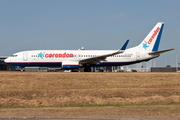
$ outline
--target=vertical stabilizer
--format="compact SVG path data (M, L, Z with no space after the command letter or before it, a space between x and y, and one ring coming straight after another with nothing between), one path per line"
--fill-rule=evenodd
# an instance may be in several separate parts
M164 23L162 22L158 22L155 26L146 37L141 43L138 47L139 50L142 51L148 51L146 52L154 51L158 51L160 41L163 29Z

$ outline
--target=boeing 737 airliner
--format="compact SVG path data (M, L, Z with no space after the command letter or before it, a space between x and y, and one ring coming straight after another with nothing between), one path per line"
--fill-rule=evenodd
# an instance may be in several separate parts
M62 69L77 69L80 67L84 67L84 71L88 71L90 67L95 66L119 66L128 65L141 62L143 61L147 61L154 58L159 57L160 54L169 51L173 50L174 49L170 49L159 51L158 50L159 45L163 29L164 23L160 22L155 25L155 26L146 37L138 46L128 49L126 49L127 43L128 45L129 40L127 40L120 50L115 50L40 50L24 51L16 53L6 59L5 58L5 62L11 64L15 66L23 66L21 67L30 66L37 66L41 67L45 66L49 67L51 66L58 67Z

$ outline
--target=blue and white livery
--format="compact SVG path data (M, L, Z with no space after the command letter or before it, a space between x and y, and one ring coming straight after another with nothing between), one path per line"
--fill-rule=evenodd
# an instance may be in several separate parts
M129 41L128 39L123 46L118 50L40 50L24 51L16 53L6 59L5 58L5 62L11 64L15 66L23 66L21 67L30 66L35 66L44 67L42 66L58 67L62 69L77 69L80 67L84 67L86 72L89 67L94 66L119 66L128 65L141 62L143 61L147 61L149 60L157 57L162 53L173 50L174 49L169 49L161 51L158 51L160 41L164 25L164 22L160 22L155 25L155 26L145 38L138 46L129 49L125 49Z

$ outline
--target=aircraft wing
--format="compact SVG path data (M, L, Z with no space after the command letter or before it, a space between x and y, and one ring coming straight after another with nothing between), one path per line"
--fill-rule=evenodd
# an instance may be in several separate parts
M90 58L85 59L78 61L81 63L96 63L101 61L105 61L106 58L110 56L123 53L126 48L129 41L128 39L123 46L119 49L117 50L118 51L110 54L107 54L103 55Z
M173 50L175 49L166 49L168 50L164 50L155 52L147 53L150 55L159 55L166 52Z

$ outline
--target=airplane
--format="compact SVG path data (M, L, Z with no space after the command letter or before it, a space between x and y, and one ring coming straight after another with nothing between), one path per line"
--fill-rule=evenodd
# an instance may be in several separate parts
M161 53L167 52L175 49L170 49L159 51L158 50L162 33L164 25L164 23L162 22L158 22L155 26L145 38L138 46L127 49L126 48L129 41L128 39L123 46L120 49L116 50L38 50L24 51L16 53L11 56L10 56L4 60L7 64L11 64L15 66L19 66L24 67L28 66L51 67L56 67L67 70L83 68L85 72L90 72L90 68L96 66L119 66L128 65L151 60L151 59L159 57Z

